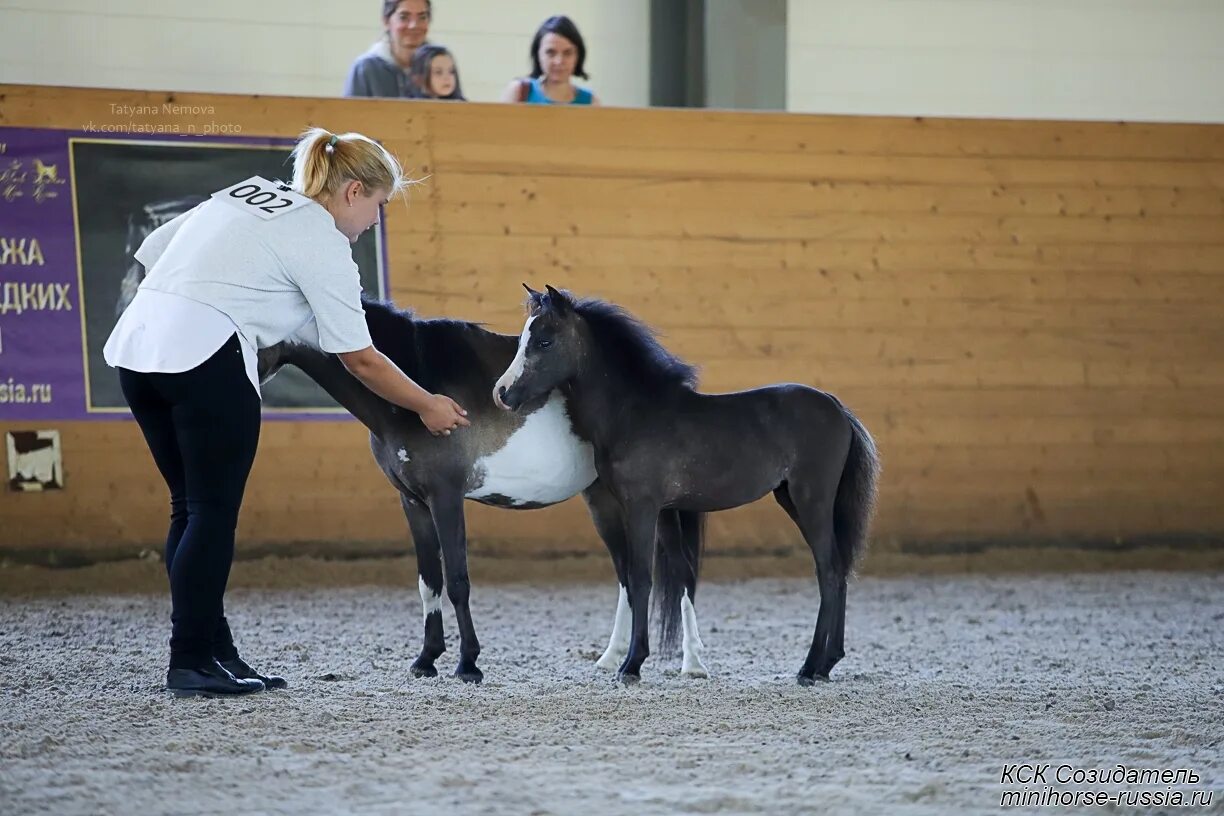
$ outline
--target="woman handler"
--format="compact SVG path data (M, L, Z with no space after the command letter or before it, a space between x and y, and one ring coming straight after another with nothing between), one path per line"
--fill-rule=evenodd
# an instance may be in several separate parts
M290 187L255 177L214 194L210 199L151 233L135 255L149 272L104 347L106 363L118 369L123 392L171 494L171 518L165 553L172 603L168 689L181 696L248 693L288 685L282 678L259 674L239 657L222 607L234 550L234 536L245 484L255 456L261 421L256 349L271 346L304 329L317 332L320 349L335 354L358 380L388 401L415 412L433 434L447 435L468 423L463 409L447 396L426 392L372 345L360 299L361 285L349 245L379 220L380 208L406 184L400 165L382 146L360 134L335 135L318 128L305 132L293 151L293 181Z

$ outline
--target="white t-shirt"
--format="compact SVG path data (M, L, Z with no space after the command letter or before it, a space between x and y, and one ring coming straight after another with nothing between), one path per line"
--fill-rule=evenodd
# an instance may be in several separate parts
M134 299L121 316L103 351L108 365L139 371L171 373L188 370L207 360L236 330L242 343L247 372L257 390L256 349L271 346L295 334L313 320L318 326L319 348L332 354L355 351L372 345L360 299L361 284L350 245L326 210L314 201L266 221L214 197L153 231L134 256L149 270Z
M104 348L104 358L110 365L143 372L176 373L191 370L209 358L235 333L241 334L233 321L220 311L186 297L140 288L122 315ZM256 392L260 394L256 351L244 341L241 346L246 373Z

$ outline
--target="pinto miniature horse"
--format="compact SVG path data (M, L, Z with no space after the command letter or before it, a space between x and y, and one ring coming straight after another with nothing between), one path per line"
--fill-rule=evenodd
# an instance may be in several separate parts
M582 300L548 286L546 295L529 289L528 315L514 360L497 382L494 399L504 407L517 411L558 390L565 397L576 434L593 443L597 477L623 510L628 542L628 598L632 613L632 643L619 672L624 682L636 682L649 651L647 611L651 588L651 550L660 513L701 513L742 506L771 492L798 527L815 557L820 593L820 606L812 644L797 677L802 686L824 678L844 654L844 624L847 576L864 541L874 504L879 466L875 444L863 424L833 396L801 384L780 384L729 394L701 394L695 388L694 370L660 346L651 330L614 304L592 299Z
M538 399L525 401L516 415L496 408L492 396L494 382L515 356L519 338L492 332L474 323L445 319L423 320L384 302L364 301L366 320L375 346L425 389L452 397L467 410L471 425L445 437L433 437L415 414L392 405L363 386L334 355L318 350L317 330L260 352L260 377L266 380L287 363L299 368L366 426L376 461L401 498L416 553L424 618L424 644L411 669L415 677L436 676L435 660L445 651L440 598L445 585L460 632L460 655L455 675L470 683L484 678L476 663L480 648L470 613L464 499L511 510L541 508L583 493L597 530L611 554L621 583L616 618L607 650L596 665L614 671L630 649L624 528L619 506L596 476L591 445L574 433L565 399L560 392L541 391ZM657 570L663 588L658 617L664 643L673 643L682 623L684 628L684 675L706 677L691 601L698 579L702 529L700 514L680 511L659 516Z

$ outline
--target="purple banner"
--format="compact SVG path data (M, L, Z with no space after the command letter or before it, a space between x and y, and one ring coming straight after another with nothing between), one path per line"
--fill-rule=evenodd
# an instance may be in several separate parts
M81 319L67 140L46 138L40 131L0 129L0 419L35 419L80 417L85 406L81 333Z
M130 301L146 272L133 255L149 232L197 204L214 191L256 174L272 179L288 179L291 140L242 137L141 137L98 138L98 134L59 130L0 128L0 420L60 420L130 418L114 370L105 365L101 351L120 313ZM265 418L336 418L348 415L298 370L285 369L263 388ZM367 294L386 297L385 235L382 227L366 234L353 248Z

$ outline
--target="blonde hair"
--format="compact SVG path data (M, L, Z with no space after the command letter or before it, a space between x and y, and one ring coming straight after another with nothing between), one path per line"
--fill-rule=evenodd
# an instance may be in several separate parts
M393 196L413 181L405 177L399 161L379 143L359 133L334 134L318 127L305 130L292 151L293 171L292 189L315 200L329 197L351 179L364 185L366 195L370 195L374 190L385 189Z

